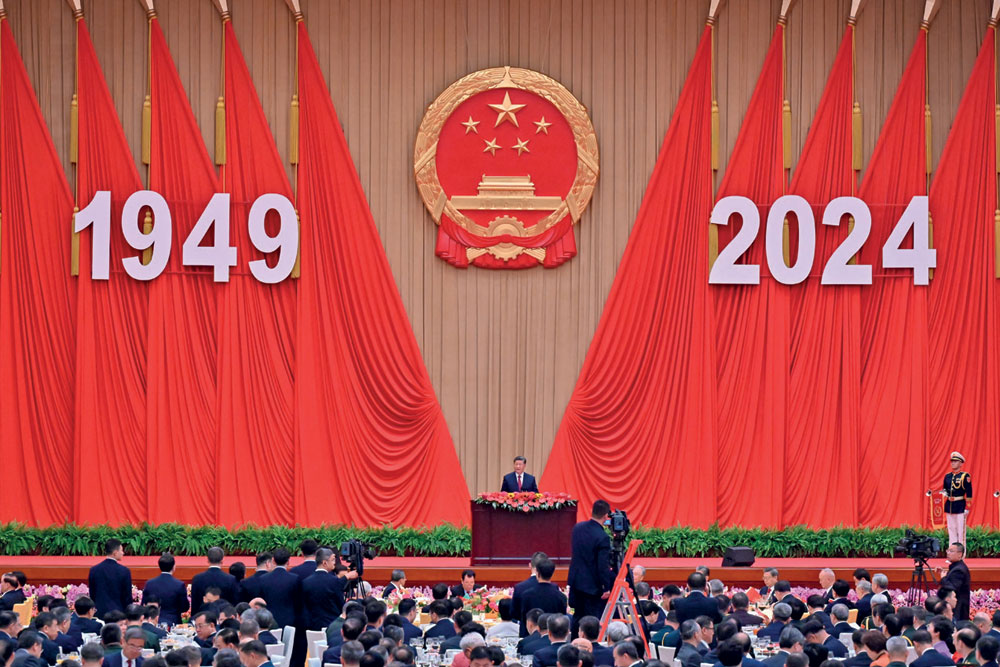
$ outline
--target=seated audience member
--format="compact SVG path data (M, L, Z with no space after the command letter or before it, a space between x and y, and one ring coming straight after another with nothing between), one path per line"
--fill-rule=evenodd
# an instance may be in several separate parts
M833 585L833 591L834 599L829 602L825 610L832 615L832 608L838 604L842 604L849 609L855 608L854 603L848 599L851 588L849 581L838 579Z
M211 648L213 639L216 632L216 617L214 613L210 611L200 611L194 615L191 619L194 625L195 631L194 642L199 646L203 648Z
M0 611L12 611L14 605L22 603L27 599L17 576L12 573L5 573L0 580Z
M854 650L854 656L844 661L844 667L868 667L871 661L870 657L864 648L863 637L866 631L861 629L857 629L853 631L851 638Z
M392 641L392 648L393 648L403 645L404 639L403 629L401 627L394 625L383 625L382 630L384 640Z
M16 665L19 667L43 667L47 664L42 657L43 643L43 639L42 635L35 631L26 629L20 633L17 639L17 648L14 654L14 659L12 665Z
M834 630L831 634L838 638L845 633L852 633L859 628L848 622L849 616L849 610L847 606L842 604L836 604L832 609L830 613L831 620L834 624Z
M656 644L661 646L677 648L680 644L679 627L676 611L671 610L666 613L664 628L652 635L651 641Z
M835 636L834 627L831 617L825 610L826 601L822 595L811 595L806 600L806 604L810 620L818 620L823 623L827 633Z
M642 665L639 654L633 642L622 640L615 644L613 648L613 653L616 667L628 667ZM694 620L682 622L682 633L685 623L694 623Z
M449 638L457 634L455 626L451 619L454 609L450 603L446 600L435 600L429 607L429 612L432 625L424 634L424 639L435 637Z
M914 635L913 641L915 650L918 657L911 663L911 667L947 667L955 664L950 658L943 655L934 648L934 641L927 630L918 630Z
M512 600L509 598L504 598L498 601L498 613L500 621L487 630L487 639L494 637L509 636L519 636L519 624L512 617Z
M683 593L679 587L673 584L668 584L663 588L662 597L662 606L668 611L673 609L672 602L675 599L683 597Z
M56 619L58 629L58 633L55 640L59 647L61 652L65 654L75 653L83 642L78 642L68 634L72 621L73 613L66 607L58 607L52 612Z
M265 645L259 641L251 641L243 644L239 650L241 663L245 667L273 667L267 654Z
M49 611L38 613L34 620L34 630L42 636L43 646L41 658L49 665L54 667L57 662L57 658L60 651L59 645L56 641L59 633L58 628L58 622L54 614Z
M416 654L413 648L404 644L393 650L390 657L393 661L406 665L415 665Z
M862 641L864 649L871 659L869 664L873 667L885 667L889 661L889 657L886 652L886 637L879 631L871 630L864 633L862 637Z
M344 642L342 646L341 655L341 663L343 667L351 666L356 667L360 664L360 660L366 651L359 641L354 640Z
M908 658L908 642L903 636L889 638L886 643L886 650L889 660L887 667L906 667L906 661Z
M274 621L273 614L266 608L255 609L255 617L260 628L258 636L258 640L262 642L265 646L279 643L276 637L270 632L274 625Z
M548 633L550 644L533 652L532 667L556 667L559 649L567 644L570 638L570 617L564 614L552 614L548 620Z
M491 667L493 663L490 652L486 646L480 646L473 649L468 655L469 667Z
M366 652L378 646L382 638L381 633L374 630L366 630L359 635L358 640L365 648Z
M644 636L649 637L663 628L665 624L659 623L659 619L663 613L660 607L654 602L650 600L642 600L638 602L638 610L644 626Z
M103 625L100 621L95 618L96 612L96 606L91 598L87 596L81 596L74 602L74 613L71 619L70 629L68 633L73 639L81 644L83 643L82 633L99 634Z
M450 593L452 597L469 597L475 589L475 571L471 569L465 569L461 575L461 582L450 589Z
M915 631L914 623L915 621L913 608L904 606L895 612L898 619L899 619L901 631L900 636L905 637L912 647L912 635Z
M802 628L803 635L806 639L807 643L813 643L823 645L828 649L830 656L836 659L847 658L847 649L839 640L829 635L821 620L817 619L816 620L810 619Z
M345 620L341 627L341 634L343 641L336 645L328 647L324 652L322 658L322 664L340 662L341 652L343 646L350 642L356 642L364 631L366 623L364 616L352 615Z
M992 626L988 633L984 633L996 638L1000 641L1000 610L998 610L993 613L991 626Z
M718 654L718 662L723 667L738 667L749 661L745 656L744 648L739 640L734 637L720 642L717 650Z
M982 633L976 627L967 627L961 629L955 633L954 642L956 649L956 656L957 664L962 665L970 665L979 666L975 656L977 643Z
M0 640L5 641L12 645L16 642L16 638L21 629L20 618L17 614L11 611L0 611Z
M805 654L800 652L801 653L794 653L789 656L786 662L786 667L809 667L809 658Z
M212 667L242 667L242 664L240 660L238 649L225 649L217 652L213 658ZM143 667L149 667L148 662Z
M259 625L255 618L249 618L240 622L240 628L238 632L239 642L241 645L244 641L257 640L260 630Z
M995 637L987 635L982 637L977 643L977 652L976 650L977 659L981 667L998 667L997 660L1000 653L1000 641Z
M394 569L391 573L391 582L385 586L381 597L385 599L394 593L398 595L402 594L405 588L406 576L405 572L400 569Z
M700 616L695 619L701 630L699 635L700 639L700 643L698 647L699 652L704 656L710 651L711 646L715 641L714 635L715 629L715 624L712 618L705 616Z
M469 667L471 663L471 655L474 650L485 648L486 644L485 639L482 634L475 632L470 632L462 637L459 646L460 652L456 655L451 663L452 667Z
M188 667L188 660L186 652L181 649L175 649L166 653L163 657L168 667Z
M735 636L739 631L739 627L735 620L725 620L715 626L713 636L704 647L709 650L703 655L702 662L715 664L719 661L717 650L719 645L723 642Z
M600 667L608 666L614 664L613 650L609 647L598 643L598 639L600 632L600 620L594 616L586 616L580 619L578 628L579 636L587 640L591 646L590 651L595 666Z
M557 663L558 667L579 667L581 660L581 652L579 648L570 644L566 644L560 648L557 654Z
M902 637L902 632L903 628L901 620L897 614L892 613L886 615L882 620L882 632L887 639L891 637ZM907 644L911 644L909 639L904 638Z
M146 644L145 648L150 648L159 653L159 636L153 632L149 631L142 627L145 614L145 608L139 605L133 604L126 607L125 611L126 621L126 630L131 627L136 627L142 631L146 640Z
M458 630L457 634L444 640L441 644L439 649L442 653L448 650L459 648L461 637L469 632L480 631L481 625L475 624L477 627L466 629L466 626L472 625L472 613L464 609L456 612L452 618L452 622ZM485 635L485 630L479 633Z
M680 662L681 667L700 667L702 660L702 652L700 651L701 639L701 628L696 621L692 620L682 622L680 626L681 645L675 655L675 659ZM616 650L615 657L617 665L618 663L618 657L617 648L620 644L615 645Z
M106 656L104 662L104 667L141 667L144 661L141 654L146 642L146 638L141 628L135 627L129 627L124 634L124 639L119 652Z
M518 645L518 652L523 656L531 655L539 649L551 644L548 632L548 620L552 615L545 613L539 613L536 617L537 619L535 632L520 641ZM533 609L528 614L529 620L533 612L541 610Z
M931 617L931 615L925 607L921 606L915 606L911 608L914 616L914 628L918 630L921 629L926 629L926 625Z
M731 599L731 603L733 610L729 617L737 621L741 629L746 626L760 626L764 624L764 620L762 617L752 614L748 611L749 607L749 599L746 593L738 592L733 595Z
M142 628L147 631L155 635L160 639L164 638L168 635L167 631L159 626L159 606L156 604L147 604L143 609L143 617Z
M807 643L803 648L803 653L808 659L809 667L820 667L829 657L829 652L827 648L821 644Z
M794 653L801 653L805 643L805 639L801 632L797 629L789 626L784 629L781 634L778 641L778 652L762 662L767 667L785 667L787 661L790 655Z
M237 649L240 644L238 632L229 628L225 628L218 631L213 638L212 648L218 651L229 649Z
M952 638L954 630L954 626L950 620L942 616L933 616L927 624L927 628L932 638L934 648L945 657L950 659L955 651Z
M81 661L82 667L101 667L105 657L103 648L101 644L96 642L91 642L81 646L80 651Z
M787 604L783 603L779 603L774 606L772 611L773 621L757 632L757 636L766 638L772 642L778 642L781 633L791 620L792 608Z
M105 658L111 655L120 653L122 649L122 629L117 623L106 623L102 628L100 635L101 644L104 650Z
M116 610L107 612L104 616L105 625L110 624L117 624L121 630L123 635L128 626L128 624L124 612Z
M401 617L405 640L407 644L413 639L418 638L422 636L422 631L414 624L417 614L416 603L413 599L405 598L399 602L398 609L398 615Z

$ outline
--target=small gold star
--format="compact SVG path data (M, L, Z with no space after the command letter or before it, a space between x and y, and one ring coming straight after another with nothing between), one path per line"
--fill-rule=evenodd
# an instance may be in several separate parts
M460 123L467 128L465 134L467 134L471 131L478 133L477 125L478 125L480 121L474 121L470 114L467 121Z
M495 151L501 148L496 142L495 138L490 140L484 140L486 145L483 151L484 152L490 151L492 156L495 156Z
M528 140L524 140L518 139L517 143L510 148L517 150L519 157L522 152L530 152L528 145Z
M510 98L509 92L505 92L505 96L502 104L491 104L487 105L499 113L495 125L495 127L505 120L509 120L517 127L519 127L515 113L526 106L525 104L512 104Z
M548 128L553 123L546 122L543 115L539 121L534 121L537 127L536 134L543 132L548 134Z

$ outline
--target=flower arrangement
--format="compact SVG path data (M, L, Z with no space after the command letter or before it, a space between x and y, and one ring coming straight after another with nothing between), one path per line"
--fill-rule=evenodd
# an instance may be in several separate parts
M544 492L540 493L524 492L509 493L501 492L479 493L475 501L478 504L489 505L495 509L504 509L509 511L524 512L544 511L576 506L577 501L566 493L558 493Z

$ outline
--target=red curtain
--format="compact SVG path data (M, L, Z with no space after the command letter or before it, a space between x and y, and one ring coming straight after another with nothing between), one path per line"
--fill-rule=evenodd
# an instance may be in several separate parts
M826 260L847 234L847 224L832 229L821 224L823 208L833 197L855 195L855 175L852 169L853 37L854 27L848 24L788 191L803 197L812 205L816 221L816 257L808 280L791 288L787 439L782 474L784 481L783 522L787 525L805 524L816 528L858 523L858 447L860 427L860 286L821 286L820 277ZM792 259L797 253L797 223L791 215Z
M592 501L599 497L629 510L632 519L648 525L684 524L704 527L716 519L716 477L709 463L715 461L715 368L708 277L708 221L712 199L710 150L712 50L711 26L705 28L687 77L605 308L558 432L541 484L547 489L565 489L581 499L580 514L588 514ZM654 481L646 479L644 462L653 462L657 471Z
M304 360L297 373L298 450L296 454L296 519L304 524L333 523L377 524L384 522L431 525L443 521L467 524L470 514L468 493L450 435L407 318L337 116L304 23L298 23L298 80L301 112L298 204L301 217L301 278L299 282L298 335L297 355Z
M293 522L294 388L293 384L296 281L290 279L272 286L260 282L246 270L247 262L264 257L250 242L247 230L248 213L257 196L274 192L293 199L292 191L230 21L224 23L225 59L226 164L221 168L224 191L231 193L231 243L237 247L239 264L227 284L214 286L220 291L218 366L218 461L225 463L216 470L217 520L226 525L250 522L263 525ZM253 487L254 493L242 492Z
M135 254L135 250L127 249L115 223L119 221L125 198L143 188L92 43L85 20L77 20L79 143L76 185L78 205L86 206L100 189L112 191L111 271L109 280L91 280L91 230L80 234L80 271L77 279L76 390L74 469L75 484L74 519L81 523L138 523L146 519L146 401L146 285L125 275L120 258Z
M764 256L764 235L760 234L743 261L761 265L761 284L746 286L713 286L718 393L718 521L728 525L781 525L783 481L772 473L782 470L787 383L789 319L788 288L769 277ZM763 225L769 205L784 192L786 182L783 164L782 119L784 60L783 53L785 26L779 23L775 31L716 198L735 195L751 198L761 211ZM742 223L737 218L719 229L719 247L724 247ZM746 502L747 485L752 485L754 502Z
M72 455L74 391L74 323L76 301L69 272L72 207L71 193L12 34L8 21L0 18L0 251L0 459L4 465L3 499L4 517L40 526L70 520L73 494Z
M860 186L859 197L867 203L872 213L872 232L861 253L861 262L873 265L873 285L861 289L862 334L861 419L858 477L859 495L859 522L865 525L918 525L927 518L927 503L924 494L928 414L927 387L928 340L927 287L914 286L911 270L885 269L881 264L881 249L912 196L926 195L925 111L926 89L926 31L921 30Z
M216 462L212 461L218 416L216 408L217 290L209 268L182 266L182 245L213 194L219 189L215 173L157 19L150 20L152 129L149 188L165 197L172 215L172 248L166 270L150 284L149 297L147 415L147 475L148 515L150 522L212 523L215 519L215 494Z
M966 468L973 476L976 497L970 519L972 523L997 522L997 504L990 494L1000 476L1000 427L998 417L1000 396L997 339L998 332L994 216L997 207L995 53L996 29L989 27L957 113L931 187L929 207L934 224L934 243L937 249L937 267L930 288L930 370L929 374L930 422L928 488L937 489L948 466L949 452L959 450L969 460Z

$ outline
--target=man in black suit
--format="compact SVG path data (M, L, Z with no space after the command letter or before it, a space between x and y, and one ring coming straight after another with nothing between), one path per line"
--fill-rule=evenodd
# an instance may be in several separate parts
M768 567L763 569L762 578L764 586L759 589L759 593L768 605L776 603L774 596L774 587L778 580L779 572L777 568L772 567Z
M536 569L537 583L523 595L523 605L529 609L537 608L546 613L555 614L565 614L567 609L567 599L557 585L550 583L555 570L555 564L548 558L539 563Z
M538 493L539 491L535 478L531 475L524 472L526 467L526 458L522 456L517 456L514 460L514 471L505 475L502 482L501 491L508 493L527 492Z
M598 638L600 634L600 619L592 616L581 618L579 625L579 636L591 642L591 652L593 656L593 661L595 666L614 665L613 652L611 648L598 642Z
M555 667L559 649L568 643L571 623L570 617L563 613L554 613L549 616L548 623L548 628L550 644L533 652L532 667Z
M77 598L74 604L74 613L71 619L70 628L67 634L81 645L83 641L82 633L88 633L99 634L103 625L94 618L96 611L96 607L92 599L87 596L82 596Z
M971 587L970 586L971 579L968 567L964 562L965 548L960 542L955 542L948 547L946 555L950 564L948 570L941 570L942 577L939 586L955 589L957 603L954 609L954 620L959 621L969 620Z
M289 571L304 580L318 569L318 560L316 557L319 547L318 543L312 539L304 539L300 545L300 550L304 558L303 563L288 569Z
M511 609L512 618L518 621L520 637L525 638L528 634L525 622L525 618L531 607L526 607L523 603L524 596L526 592L537 584L537 565L544 560L548 560L547 556L544 552L538 551L533 554L529 565L531 576L515 585L513 589L511 601L512 606Z
M680 662L681 667L700 667L702 659L702 653L698 650L701 643L701 629L697 622L692 619L683 621L680 626L680 634L682 642L675 656L675 660Z
M204 596L208 588L217 587L220 591L220 599L224 600L230 604L234 604L240 601L239 594L239 586L234 576L222 570L222 565L224 557L224 552L221 548L216 546L209 549L207 553L209 568L193 577L191 588L191 608L192 614L197 613L205 605Z
M856 585L856 592L858 597L858 601L855 607L858 611L856 621L859 625L863 625L865 619L871 616L872 600L874 593L872 589L872 585L870 579L859 579Z
M150 603L145 606L143 612L143 621L141 626L143 630L154 635L161 640L167 637L168 632L159 626L160 608L158 604L154 604L153 598L150 598Z
M261 595L266 602L268 610L273 614L276 627L294 626L301 609L302 598L301 579L287 570L287 564L290 558L290 553L285 547L278 547L273 553L275 568L261 580Z
M806 601L810 620L818 620L822 622L828 634L838 637L835 631L834 625L830 616L824 610L826 601L823 595L810 595Z
M551 644L550 640L548 636L548 620L550 615L542 612L537 609L531 609L526 616L526 621L529 625L530 634L518 643L517 652L522 655L531 655L536 651Z
M18 615L11 611L0 611L0 640L11 642L16 642L16 638L21 629L20 619Z
M76 652L82 642L79 643L68 634L70 628L72 617L72 613L67 606L58 606L53 609L51 613L55 616L57 624L57 632L55 640L61 652L65 654Z
M25 602L26 597L16 576L12 573L5 573L0 580L0 611L11 611L14 605Z
M734 594L731 600L733 611L728 617L736 620L741 629L745 626L760 626L764 624L764 620L762 617L752 614L748 611L749 605L749 599L746 593L740 592Z
M593 503L591 518L574 526L571 539L572 553L567 582L570 587L569 604L574 608L573 623L574 630L578 625L579 620L586 616L601 617L606 606L605 597L612 587L614 575L610 566L610 540L604 528L604 523L610 513L610 506L605 500L598 500Z
M160 617L163 622L171 626L180 623L181 615L189 609L189 604L186 585L173 575L176 563L174 556L169 553L163 553L158 560L158 564L161 574L148 581L143 591L142 600L143 605L148 604L151 597L159 599Z
M767 667L784 667L790 654L795 653L801 653L804 647L805 640L801 632L793 627L789 626L784 628L779 637L778 644L779 649L777 653L762 662Z
M718 603L714 598L710 598L705 595L705 591L707 584L705 576L697 571L688 576L687 583L690 592L686 597L673 599L672 604L673 608L677 611L678 621L681 625L688 620L692 620L702 615L712 618L714 622L721 622L722 618Z
M790 582L786 580L780 580L774 584L774 595L776 602L782 602L789 605L792 610L791 619L799 619L806 613L807 609L805 603L792 595Z
M239 651L241 664L245 667L274 667L268 656L265 645L261 642L257 640L251 640L241 645Z
M998 654L1000 654L1000 640L986 634L978 640L976 648L977 659L979 663L980 667L998 667Z
M253 599L262 597L262 591L261 586L263 577L274 569L273 553L269 552L262 552L257 554L256 559L256 567L253 575L244 579L240 584L240 593L241 601L249 603Z
M829 633L838 638L844 633L852 633L857 629L848 622L849 616L849 609L844 605L840 603L834 605L830 613L831 620L834 624L833 632Z
M824 609L828 614L832 614L832 609L835 605L842 604L849 610L855 608L854 603L848 599L850 588L850 583L845 580L839 579L834 582L832 588L834 599L829 602Z
M108 613L112 611L124 612L125 608L132 602L132 579L130 570L118 562L123 558L124 552L122 544L119 540L111 538L105 542L105 559L90 569L88 580L89 590L97 608L97 615L102 618Z
M453 597L467 597L471 595L475 588L475 571L471 569L465 569L461 574L461 583L455 585L450 588L450 595Z
M831 568L823 568L818 575L819 584L823 591L822 596L824 600L824 605L832 601L835 597L833 586L836 580L836 576L834 572Z
M144 660L141 655L141 653L145 645L145 637L143 631L137 627L130 627L125 631L120 652L106 655L103 663L104 667L141 667Z
M782 603L778 603L773 608L772 612L773 618L772 622L758 631L757 636L767 638L772 642L776 642L780 640L780 635L789 624L791 617L792 610L789 605Z
M951 667L955 663L933 648L933 641L929 632L925 630L919 630L914 633L913 642L918 657L911 663L911 667Z
M315 553L316 570L302 581L303 621L305 628L309 630L325 630L341 612L345 602L343 592L343 580L332 572L337 564L333 550L324 547L318 549ZM351 572L350 575L357 576L357 572Z
M844 667L869 667L871 660L870 655L866 652L863 640L863 636L868 631L860 629L856 629L852 633L851 639L854 649L855 656L844 661Z
M409 644L411 640L422 636L422 631L414 623L417 614L416 601L411 598L403 598L399 603L397 613L402 619L402 623L404 634L404 643Z
M38 613L34 620L34 628L41 636L43 641L41 658L52 667L56 665L60 648L56 641L58 634L58 623L53 613L48 611Z
M354 615L352 612L345 620L341 627L341 632L342 642L335 645L331 646L324 651L322 658L322 664L328 663L341 664L342 651L350 644L358 639L365 630L366 623L363 617Z
M391 581L385 587L382 594L382 598L385 599L389 598L394 593L401 594L404 590L406 578L405 570L399 569L394 569L391 573Z
M436 600L429 605L428 609L432 625L424 634L424 639L435 637L440 637L447 639L457 634L454 624L451 619L454 609L449 600Z
M821 620L810 618L803 626L802 633L805 637L808 643L820 644L826 647L831 657L835 659L843 659L847 657L847 648L837 639L828 634Z

